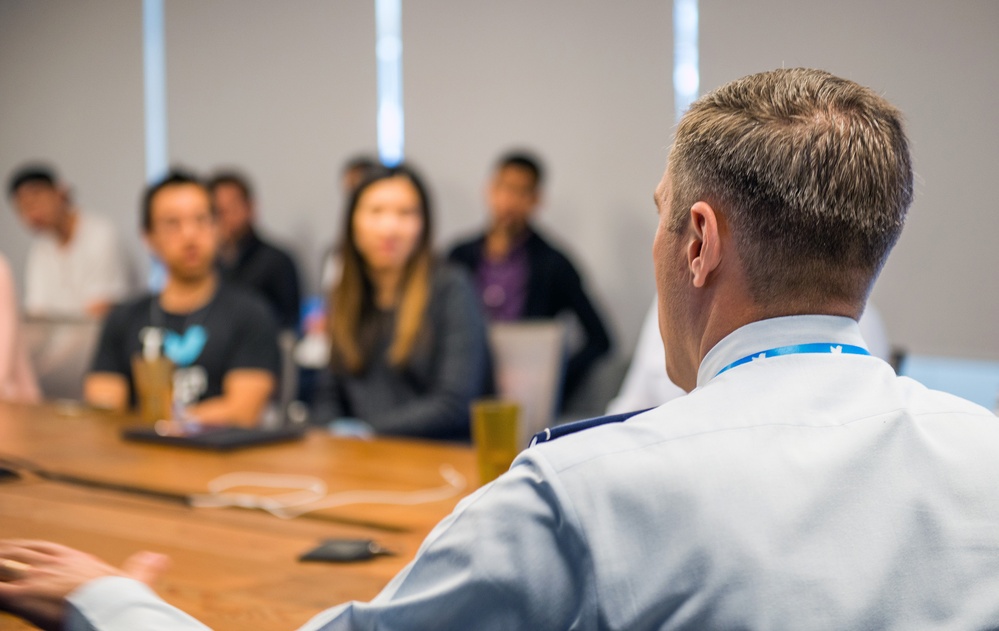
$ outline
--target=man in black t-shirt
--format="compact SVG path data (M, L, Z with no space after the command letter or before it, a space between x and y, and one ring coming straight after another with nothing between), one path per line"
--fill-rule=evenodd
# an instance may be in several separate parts
M174 362L174 403L186 408L186 415L203 422L256 423L274 388L279 366L276 324L267 306L256 296L236 288L221 285L214 268L217 245L217 226L207 189L193 176L175 172L146 191L143 206L143 227L148 245L166 266L167 278L163 291L117 307L107 318L93 365L84 383L84 398L93 405L122 410L136 403L131 360L150 345Z

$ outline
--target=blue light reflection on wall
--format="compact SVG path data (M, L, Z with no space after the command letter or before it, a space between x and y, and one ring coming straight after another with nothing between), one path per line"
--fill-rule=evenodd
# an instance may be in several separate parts
M401 0L375 0L376 20L376 50L378 99L377 122L378 151L381 162L387 166L394 166L403 160L404 137L402 83Z
M165 48L164 33L164 7L163 0L143 0L143 58L144 66L146 177L149 182L161 177L166 173L168 160L167 143Z
M164 177L168 169L168 155L167 132L164 9L163 0L143 0L143 63L145 114L145 162L147 183ZM166 273L162 263L152 256L147 281L148 288L155 292L160 291L165 283Z
M698 0L674 0L673 22L674 30L674 65L673 76L675 107L675 117L678 121L698 95L699 85L698 22Z

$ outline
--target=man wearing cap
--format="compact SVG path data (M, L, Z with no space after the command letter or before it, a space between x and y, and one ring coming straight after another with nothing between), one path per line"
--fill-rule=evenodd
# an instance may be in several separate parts
M114 303L124 298L130 289L130 271L113 224L103 217L79 210L73 203L68 186L59 180L51 168L44 165L26 165L11 175L8 185L8 197L24 224L36 234L28 255L26 270L24 307L32 315L102 317Z

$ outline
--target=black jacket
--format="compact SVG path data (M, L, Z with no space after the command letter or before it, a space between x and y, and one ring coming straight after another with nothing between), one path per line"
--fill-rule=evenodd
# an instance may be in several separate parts
M281 329L297 330L299 321L300 293L297 269L291 257L282 250L261 239L252 229L241 242L237 259L231 266L219 260L218 267L224 280L230 283L249 288L259 293L271 307Z

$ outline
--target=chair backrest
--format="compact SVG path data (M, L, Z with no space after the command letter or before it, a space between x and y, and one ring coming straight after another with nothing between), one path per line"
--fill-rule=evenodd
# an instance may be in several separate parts
M64 399L81 400L83 392L83 380L93 359L101 329L101 321L92 319L24 317L20 331L24 337L30 360L37 376L40 388L45 400Z
M493 357L497 394L501 398L518 402L521 407L521 445L526 447L532 435L553 423L564 377L566 356L564 323L550 320L527 321L494 323L488 328Z
M289 407L298 399L299 383L299 367L295 360L295 348L298 341L298 334L292 330L284 330L278 334L278 344L280 352L281 366L281 372L279 376L277 399L283 422L288 422L288 415Z

